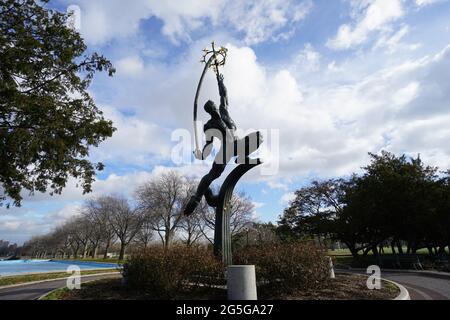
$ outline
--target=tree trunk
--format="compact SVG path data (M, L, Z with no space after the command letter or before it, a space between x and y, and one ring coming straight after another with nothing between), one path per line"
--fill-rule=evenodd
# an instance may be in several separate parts
M410 254L411 252L411 244L409 241L407 244L407 254Z
M363 255L364 257L367 256L370 251L373 250L373 247L369 247L363 250Z
M395 245L394 239L392 242L391 240L391 246L392 254L396 254Z
M110 245L110 241L108 240L106 244L105 251L104 256L103 254L103 259L107 259L108 257L108 250Z
M358 252L353 244L350 244L346 242L345 243L347 247L350 251L353 257L356 258L358 257Z
M97 258L98 248L98 244L96 244L92 252L92 258L96 259Z
M84 247L83 258L84 260L87 256L88 250L88 246L87 243Z
M377 245L376 245L372 247L372 251L375 256L379 255L378 254L378 252Z
M165 250L169 249L169 248L171 244L172 236L172 232L170 231L166 231L164 236L165 238L164 244L164 248Z
M79 247L78 245L75 250L73 252L74 259L77 259L78 255Z
M120 261L122 261L124 258L125 251L126 245L126 243L125 245L122 241L121 244L120 251L119 260Z
M399 254L403 254L403 250L401 241L397 241L397 246L399 253Z

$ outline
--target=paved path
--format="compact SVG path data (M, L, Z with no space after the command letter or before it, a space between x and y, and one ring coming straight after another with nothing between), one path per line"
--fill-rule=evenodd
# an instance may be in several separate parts
M411 273L391 273L383 272L382 277L399 283L403 285L409 292L412 300L450 300L450 278L446 279L441 278L437 278Z
M439 277L422 274L419 272L406 272L396 271L394 272L382 270L381 277L398 283L404 286L408 291L412 300L450 300L450 277ZM364 271L355 269L353 270L337 270L341 271L362 274L366 274Z
M38 283L34 284L24 285L16 287L10 288L0 289L0 300L35 300L47 293L56 289L61 288L66 286L66 279L62 280L57 280ZM120 277L120 274L108 274L110 275L89 276L85 276L81 278L81 284L83 284L83 281L89 281L115 277Z

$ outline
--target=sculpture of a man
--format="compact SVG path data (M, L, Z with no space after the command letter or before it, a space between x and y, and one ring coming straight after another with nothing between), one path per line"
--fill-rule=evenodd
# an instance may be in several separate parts
M214 160L211 170L201 179L196 192L191 198L184 210L185 215L191 215L199 204L204 195L211 206L214 202L214 196L210 188L212 182L221 176L228 163L233 157L237 157L236 163L241 164L248 163L253 161L258 163L259 159L249 159L249 155L256 151L264 140L259 132L254 132L241 139L235 135L236 127L228 112L228 101L227 90L224 84L224 78L222 74L217 73L217 78L220 97L220 107L218 109L214 102L209 99L204 106L204 110L212 117L204 126L204 130L206 138L206 143L202 151L198 150L193 153L198 160L205 160L210 154L213 148L214 137L221 141L221 147Z

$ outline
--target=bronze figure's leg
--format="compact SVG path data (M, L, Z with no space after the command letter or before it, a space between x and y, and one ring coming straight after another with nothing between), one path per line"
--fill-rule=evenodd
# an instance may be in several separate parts
M211 199L209 196L210 188L209 188L211 184L215 179L219 178L225 169L226 164L219 164L214 161L212 168L207 175L203 177L198 186L196 194L192 196L185 209L184 214L188 216L191 215L199 204L203 196L208 193L208 198Z

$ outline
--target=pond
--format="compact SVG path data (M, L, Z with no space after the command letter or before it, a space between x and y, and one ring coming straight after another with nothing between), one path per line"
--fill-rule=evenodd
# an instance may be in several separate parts
M57 260L14 260L10 261L0 261L0 277L3 276L20 275L33 273L37 273L66 271L68 267L73 265L77 266L82 270L87 270L106 269L117 268L119 264L111 263L103 263L79 261Z

